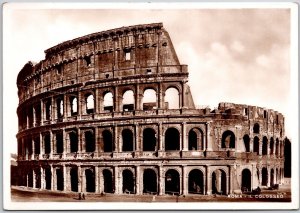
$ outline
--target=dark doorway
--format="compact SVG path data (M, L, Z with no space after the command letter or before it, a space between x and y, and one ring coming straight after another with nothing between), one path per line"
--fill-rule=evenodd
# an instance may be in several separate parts
M245 149L246 152L250 152L250 139L248 135L244 135L243 139L244 143Z
M143 130L143 151L155 151L156 149L156 143L157 139L156 141L155 131L151 128L147 128Z
M69 151L74 152L78 152L78 140L77 133L75 132L70 132L69 134L70 144L70 148L71 150Z
M89 169L87 169L85 170L86 184L86 192L95 192L95 176L93 171Z
M35 185L36 183L35 188L41 188L41 174L39 169L36 169L35 172Z
M78 173L77 168L72 168L70 171L71 187L71 191L78 192Z
M135 183L134 182L134 178L133 173L129 170L125 170L122 172L123 180L123 185L122 190L123 188L123 193L128 193L133 194L134 192L134 190L135 186L134 188Z
M143 178L143 193L157 193L157 177L155 171L151 169L147 169L144 171Z
M103 148L104 152L112 152L113 150L113 138L112 134L109 130L105 130L102 132L103 142Z
M285 138L284 141L284 160L285 158L284 163L284 177L291 177L291 143L289 139L287 138Z
M112 172L106 169L104 170L103 170L104 188L104 192L107 193L113 193L114 191L114 184L113 179Z
M226 185L227 185L226 180L226 173L222 170L219 169L219 170L214 171L212 174L212 193L215 194L227 194Z
M94 152L95 150L95 139L93 131L86 131L85 134L85 138L86 152Z
M122 132L122 142L123 140L122 147L122 151L133 151L133 135L132 131L128 129L124 129Z
M34 142L35 153L33 154L40 154L40 137L35 137Z
M242 172L242 191L252 192L251 191L251 173L249 169L244 169Z
M259 134L260 130L260 127L258 123L255 123L253 127L253 133L258 134Z
M271 137L270 142L270 155L273 155L274 153L274 141L273 137Z
M51 169L50 168L46 168L45 171L45 175L46 189L51 190L51 177L52 179L51 175L52 177Z
M63 191L64 187L64 180L63 173L62 169L58 169L56 170L57 184L57 190L59 190Z
M44 142L45 154L50 154L51 151L51 147L50 134L46 134L45 136L44 134Z
M273 186L275 182L274 175L274 169L271 169L270 174L270 186Z
M235 136L233 132L228 130L224 132L222 136L222 148L235 148Z
M262 155L267 155L268 153L268 141L267 137L263 137L262 150Z
M59 153L63 153L64 144L62 143L64 143L63 138L63 134L62 132L58 132L57 134L56 132L56 152Z
M28 180L28 187L33 187L33 175L32 171L29 171L27 176Z
M167 151L171 151L180 150L180 136L179 131L175 128L170 128L166 130L165 135L165 150Z
M188 149L191 150L195 150L199 149L197 147L197 134L193 129L189 131L188 140Z
M180 179L179 174L176 170L170 169L172 170L168 170L165 175L165 193L168 194L180 194Z
M198 170L199 169L194 169L189 173L188 182L188 193L199 194L204 194L203 179L203 175L202 171Z
M257 137L255 137L253 143L253 152L258 154L256 155L259 155L259 138Z
M262 168L262 186L267 186L268 182L268 172L267 168L263 167L265 168Z

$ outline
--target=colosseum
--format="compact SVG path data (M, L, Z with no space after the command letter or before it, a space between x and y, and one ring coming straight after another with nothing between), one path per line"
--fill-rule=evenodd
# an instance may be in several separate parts
M207 107L196 107L188 83L188 66L180 64L170 37L162 23L153 23L119 28L91 34L64 42L45 50L45 59L37 63L27 62L19 73L17 79L19 103L17 110L19 125L17 137L18 147L18 185L43 190L59 191L68 193L75 192L106 194L118 194L197 195L228 194L250 191L258 187L264 188L283 183L284 151L284 115L273 110L261 107L230 103L221 103L214 110Z

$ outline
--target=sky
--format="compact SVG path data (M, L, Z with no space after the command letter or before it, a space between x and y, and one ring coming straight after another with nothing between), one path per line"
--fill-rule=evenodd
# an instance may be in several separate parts
M37 62L44 59L44 50L64 41L91 33L107 30L124 26L162 22L165 28L169 33L181 64L187 64L189 71L189 83L195 104L201 106L217 107L219 102L231 102L239 104L255 105L272 109L283 113L286 118L286 135L290 135L294 116L291 105L290 37L290 9L148 9L133 10L77 9L12 9L7 6L4 10L4 37L3 96L4 142L10 144L11 153L16 153L16 136L18 129L16 110L18 105L18 101L16 81L17 75L27 61Z

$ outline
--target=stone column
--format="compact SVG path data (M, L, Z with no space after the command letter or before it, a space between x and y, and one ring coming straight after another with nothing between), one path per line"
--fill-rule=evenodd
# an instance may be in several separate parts
M136 184L136 194L138 195L142 194L141 191L142 186L141 188L140 185L140 166L136 166L136 178L135 176Z
M68 99L68 95L65 94L63 97L63 119L66 120L67 118L71 113L70 112L69 114L70 110Z
M229 194L230 186L230 175L228 174L226 174L226 192L223 192L223 194Z
M100 186L99 188L100 183L99 178L99 167L97 166L95 166L95 193L99 193L100 191Z
M135 94L135 110L142 110L142 106L141 106L143 95L144 94L140 94L139 85L140 84L136 84L136 88L134 89L136 89Z
M43 154L44 154L44 145L43 136L41 132L39 135L40 140L39 138L40 142L40 152L39 159L41 159Z
M34 137L31 137L31 141L32 145L31 144L32 149L32 153L31 158L33 161L35 158L35 142Z
M101 171L98 166L98 172L99 178L98 176L99 182L99 193L105 192L104 191L104 183L103 172L102 168Z
M165 91L164 93L162 85L163 84L159 83L158 88L158 108L160 109L164 109L165 105L164 104L164 99Z
M82 132L80 128L78 128L78 153L81 153L82 151Z
M55 173L53 167L53 165L50 165L51 173L51 188L52 192L54 190L56 190L56 186L55 181L56 183L55 178Z
M44 118L45 114L45 108L43 102L43 100L40 101L41 109L41 122L40 120L41 124L42 126L45 118L45 116Z
M99 114L101 110L100 108L101 104L100 106L100 100L99 99L101 95L100 96L100 92L98 88L96 88L95 91L95 114Z
M206 170L207 184L207 195L211 195L212 193L212 181L211 172L210 165L207 165Z
M187 141L188 143L187 139L186 126L186 122L183 122L182 125L182 143L183 141L182 149L183 151L187 151L188 149L188 145Z
M78 113L78 116L79 120L80 120L83 113L83 106L85 105L85 101L81 92L78 92L78 101L77 99L78 107L78 111L77 109Z
M211 122L206 122L206 134L207 132L206 137L206 151L212 151L212 144L209 139L210 137L211 128L210 125Z
M114 111L119 112L120 110L119 95L118 91L118 87L116 86L114 89L114 97L113 95L114 101Z
M262 168L260 168L258 169L259 175L259 186L262 186Z
M250 137L249 146L250 146L250 150L249 150L252 154L253 152L253 148L254 138Z
M67 191L68 190L67 187L67 182L68 184L67 177L67 170L66 165L63 165L63 191Z
M95 143L95 152L96 156L100 156L101 149L100 142L99 131L98 127L95 127L94 133Z
M162 123L158 123L158 137L159 147L159 151L164 151L163 136L164 138L163 132Z
M182 108L185 108L186 107L185 98L186 84L186 83L184 80L182 83L181 81L182 89L181 101L182 99L181 103L183 103L179 106Z
M271 183L270 185L271 179L271 170L269 166L267 167L268 175L268 180L267 187L270 187Z
M45 189L45 175L43 167L41 165L40 169L41 177L41 189Z
M36 185L36 174L34 169L32 170L33 176L32 174L33 178L33 188L37 188Z
M140 135L139 126L137 123L135 126L135 148L134 146L135 150L135 151L139 152L141 150L140 145L141 141L140 140Z
M182 170L182 175L183 173L182 178L182 193L183 195L187 195L188 193L188 180L187 169L186 165L183 165Z
M121 194L119 188L119 170L118 166L115 166L114 169L114 175L115 189L115 194Z
M63 136L63 158L67 157L66 156L67 151L68 152L67 144L68 140L67 139L67 135L65 129L61 130L64 132L62 132Z
M53 157L54 149L54 145L55 141L54 140L53 133L54 132L50 131L50 154L49 155L51 159Z
M35 105L34 107L33 105L32 110L33 114L32 112L33 118L33 127L37 126L36 121L36 114Z
M159 195L164 195L165 193L165 189L164 184L165 186L164 173L163 168L161 165L159 168L159 176L158 181L159 179L158 183L159 187Z
M83 188L82 179L83 179L82 174L81 167L79 166L77 167L78 171L78 192L83 192Z
M55 120L56 118L57 120L57 116L56 105L54 97L51 97L51 118L50 119L52 124Z

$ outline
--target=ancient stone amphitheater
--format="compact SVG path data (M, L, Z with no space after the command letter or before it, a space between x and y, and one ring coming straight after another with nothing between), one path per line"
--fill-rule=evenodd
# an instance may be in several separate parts
M126 194L181 194L185 195L192 194L227 194L254 189L258 186L262 188L281 183L283 179L284 119L283 115L275 111L259 107L229 103L220 103L217 109L201 108L195 107L188 83L188 70L186 65L180 64L168 33L161 23L125 27L96 33L64 42L46 50L44 59L38 63L28 62L19 73L17 80L19 103L17 111L19 121L18 144L18 185L46 190L73 192Z

